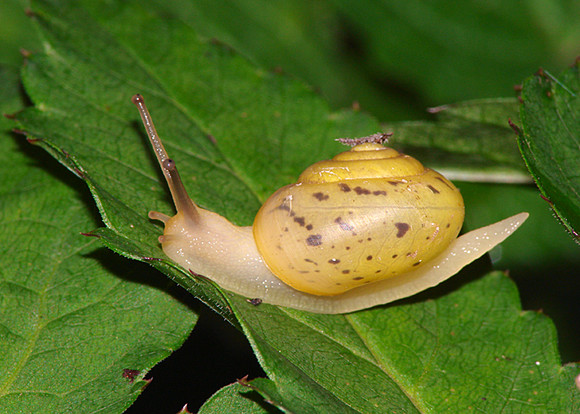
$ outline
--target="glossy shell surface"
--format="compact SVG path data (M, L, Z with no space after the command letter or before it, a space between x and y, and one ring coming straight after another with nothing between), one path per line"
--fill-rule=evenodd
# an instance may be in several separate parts
M424 167L415 159L378 144L367 143L358 145L328 161L322 161L311 166L301 175L297 183L282 188L272 195L262 207L256 217L253 228L255 240L259 251L270 270L283 281L297 290L317 295L337 295L359 286L390 278L421 267L446 249L457 236L463 223L464 207L462 198L457 188L440 174Z

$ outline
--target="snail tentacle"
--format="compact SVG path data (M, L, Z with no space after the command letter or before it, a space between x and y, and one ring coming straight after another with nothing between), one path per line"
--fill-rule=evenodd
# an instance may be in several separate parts
M183 184L174 161L168 155L159 137L149 112L146 106L143 97L139 94L132 96L132 101L138 109L151 144L154 150L156 157L165 177L178 212L183 214L189 220L196 223L199 219L198 207L190 198ZM154 217L149 216L154 219L159 219L165 222L166 221L159 213L154 212Z

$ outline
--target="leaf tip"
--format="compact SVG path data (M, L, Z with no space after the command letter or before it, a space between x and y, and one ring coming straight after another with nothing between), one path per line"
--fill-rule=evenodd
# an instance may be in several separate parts
M86 179L86 177L83 171L79 168L75 166L73 168L74 173L80 178L84 180ZM69 154L67 153L65 153L65 157L68 158L69 156Z
M186 403L177 414L194 414L188 410L188 404Z
M33 144L33 145L43 141L43 139L39 138L31 138L28 133L27 131L17 128L13 128L12 131L14 134L21 135L25 137L28 143Z
M101 238L101 236L97 234L94 234L90 232L81 232L80 235L88 237L92 237Z
M249 375L245 375L245 376L241 378L236 380L237 383L245 387L251 387L251 386L248 380Z
M511 118L509 118L508 121L509 126L513 129L518 136L521 136L521 129L516 124L512 122Z
M553 206L553 204L551 200L547 197L540 193L540 197L549 204L551 205L549 206Z

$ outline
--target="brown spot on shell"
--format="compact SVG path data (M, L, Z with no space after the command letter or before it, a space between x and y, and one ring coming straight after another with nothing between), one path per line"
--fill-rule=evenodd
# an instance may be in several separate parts
M305 218L303 217L294 217L293 221L297 223L302 227L306 226L305 225Z
M417 266L422 263L420 261L415 263L411 266Z
M348 270L343 270L342 273L345 274L349 274L350 272L350 270L346 269Z
M396 254L392 255L392 257L393 259L399 256Z
M365 188L363 188L359 186L358 186L354 188L355 193L358 195L366 195L371 194L371 191Z
M445 185L451 189L453 188L442 178L440 177L436 177L434 178L440 181L445 184Z
M388 181L389 184L395 186L400 185L398 184L402 184L402 182L398 181Z
M355 228L354 227L347 223L343 221L341 217L337 217L334 221L335 223L339 224L340 228L345 231L351 231Z
M306 228L307 230L311 230L313 229L313 225L312 224L308 224L307 226L306 224Z
M318 263L310 259L307 258L303 260L306 261L304 262L315 264L313 265L318 265Z
M400 238L404 237L404 236L410 228L409 224L405 223L398 222L394 224L397 229L398 230L396 236L398 238Z
M368 261L372 260L373 256L372 255L368 255L370 256L367 256L366 260L370 260Z
M439 191L434 187L431 185L426 186L435 194L439 194L441 192Z
M380 190L375 190L377 191L373 191L373 195L377 196L381 195L385 195L386 197L386 191Z
M365 278L361 276L356 277L352 278L352 280L362 280Z
M329 195L321 192L317 192L312 194L317 200L322 201L327 200L329 199Z
M346 192L350 192L351 190L351 189L348 185L343 183L339 183L338 185L341 191Z
M318 234L313 234L315 235L311 235L306 239L306 243L310 246L318 246L322 244L322 236Z
M336 264L340 263L340 260L335 258L331 258L333 259L328 260L328 263L332 264Z

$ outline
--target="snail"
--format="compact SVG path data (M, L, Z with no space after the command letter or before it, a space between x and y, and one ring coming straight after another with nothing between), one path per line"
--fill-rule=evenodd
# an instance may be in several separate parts
M529 214L523 213L457 237L464 220L464 204L459 191L450 181L413 158L383 145L385 134L350 141L352 148L327 161L315 163L303 172L296 183L280 188L266 201L257 213L253 226L239 227L216 213L200 208L188 196L174 163L163 147L141 95L136 95L131 99L137 107L159 163L168 184L177 212L173 217L151 211L148 217L164 222L164 234L158 238L163 250L170 259L192 273L206 277L225 289L249 298L249 303L266 303L319 313L346 313L388 303L417 293L442 282L501 242L520 226Z

